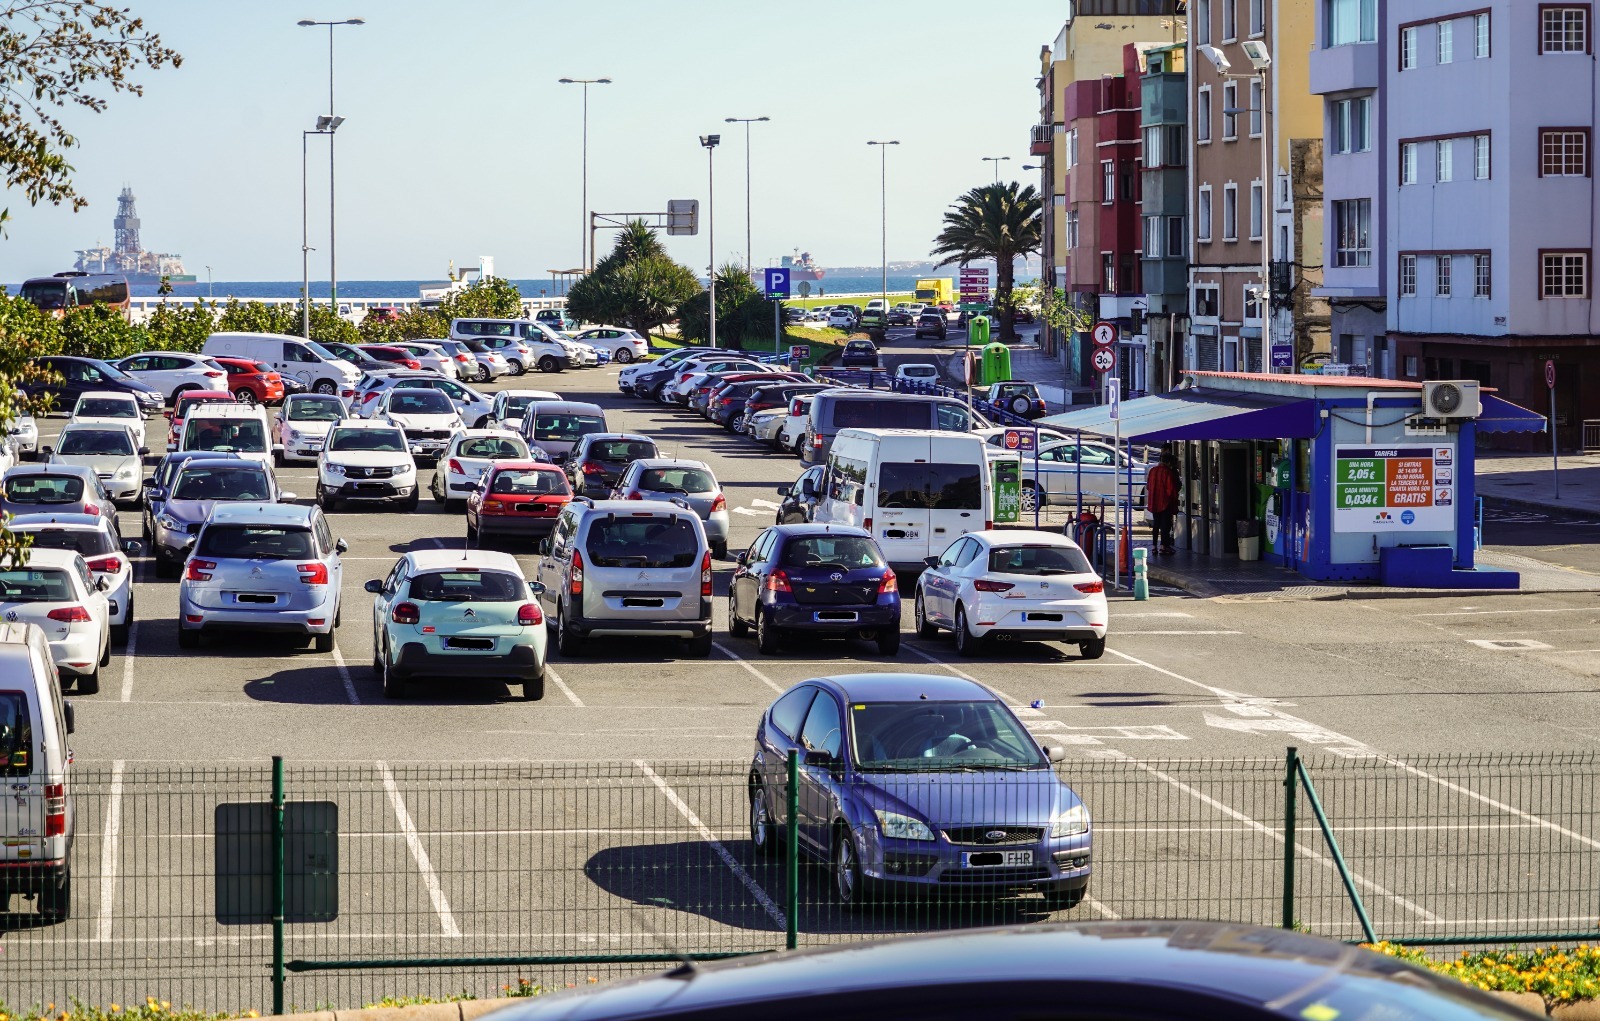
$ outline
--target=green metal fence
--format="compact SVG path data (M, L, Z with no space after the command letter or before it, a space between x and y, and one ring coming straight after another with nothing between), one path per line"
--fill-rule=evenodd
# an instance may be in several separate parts
M971 896L957 883L932 896L897 896L865 911L840 907L828 868L803 854L756 855L749 837L748 761L430 766L286 764L282 800L334 802L338 810L336 919L275 924L221 924L214 919L217 805L275 801L273 765L211 770L128 764L76 768L71 785L75 819L71 918L41 925L28 900L16 896L0 919L0 996L9 1010L39 1004L143 1002L145 996L215 1010L273 1010L277 986L284 1009L361 1006L388 996L492 995L522 979L554 987L652 970L684 957L709 958L939 929L1079 918L1200 918L1299 927L1340 940L1377 938L1441 945L1600 938L1600 756L1303 757L1291 750L1286 758L1151 760L1122 756L1061 762L1057 773L1079 793L1093 815L1093 875L1084 902L1056 911L1037 895ZM952 795L994 807L997 824L1017 800L1008 776L973 773L952 781ZM794 782L779 785L792 813L823 812L826 783L797 764ZM293 833L284 839L290 860L302 852Z

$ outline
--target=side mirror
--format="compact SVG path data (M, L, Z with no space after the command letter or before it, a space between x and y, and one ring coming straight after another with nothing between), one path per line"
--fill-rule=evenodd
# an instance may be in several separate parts
M139 446L137 452L140 457L148 456L150 452L148 447L144 446Z
M363 587L366 592L374 594L382 593L383 583L381 580L373 579L365 582Z
M154 476L151 476L144 479L141 484L143 488L150 489L156 487L156 480Z
M298 495L296 493L289 491L280 491L278 501L286 503L293 502L298 499Z
M108 590L110 586L110 582L108 578L102 576L96 580L96 589L101 592L104 592Z
M923 562L927 568L934 568L939 566L939 558L934 556L931 556L924 558Z
M787 497L790 493L790 486L780 486L776 488L776 493L781 497Z
M536 551L543 556L548 556L551 551L551 540L547 537L540 540Z
M53 455L55 449L51 446L46 445L39 448L39 453L42 458L47 458Z
M834 765L836 760L827 751L820 749L805 749L803 760L806 765L812 765L828 767Z
M138 540L126 540L120 545L124 552L130 555L137 555L143 551L143 543Z
M170 410L162 411L162 416L170 421L173 417L174 412Z
M71 734L75 732L75 711L73 703L70 700L63 703L63 714L67 733Z
M1051 762L1062 762L1065 758L1065 750L1062 746L1050 744L1041 746Z
M154 486L152 481L152 486L149 491L148 496L152 502L160 502L165 500L168 496L168 492L165 488Z
M346 553L349 549L348 543L343 538L337 538L335 544L335 552L341 554Z
M536 596L541 595L547 590L542 583L534 581L529 581L528 586L531 593Z
M749 552L748 550L744 550L737 553L734 559L737 564L743 565L747 563Z

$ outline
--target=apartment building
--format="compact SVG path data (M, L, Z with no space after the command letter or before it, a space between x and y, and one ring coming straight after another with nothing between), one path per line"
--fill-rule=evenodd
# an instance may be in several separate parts
M1145 390L1150 393L1165 393L1180 382L1182 343L1188 324L1188 166L1189 158L1186 47L1181 42L1146 50L1140 92L1142 231L1140 250L1145 306L1142 317L1142 332L1146 346Z

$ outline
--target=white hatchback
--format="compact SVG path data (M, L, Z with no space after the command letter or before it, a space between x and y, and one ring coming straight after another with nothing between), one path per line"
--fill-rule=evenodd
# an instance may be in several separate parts
M435 500L443 504L446 510L459 509L487 470L497 460L513 459L528 460L531 456L528 445L522 436L507 429L463 429L454 434L439 459L430 489Z
M348 407L341 397L326 394L306 393L289 395L278 418L278 464L291 460L315 460L320 453L328 432L335 423L349 417Z
M574 339L597 349L608 351L612 361L622 364L626 364L645 358L649 351L647 339L636 331L628 328L615 326L595 326L577 333Z
M31 548L76 551L85 559L87 567L96 582L105 581L111 639L119 647L127 644L134 619L132 564L128 555L142 550L142 543L136 540L121 540L112 521L99 515L72 513L15 515L7 524L12 533L31 535Z
M38 548L19 551L17 565L0 568L0 613L8 622L33 623L43 630L56 666L63 679L76 677L79 694L93 694L99 690L99 669L110 661L109 605L106 594L109 584L92 576L83 557L75 550Z

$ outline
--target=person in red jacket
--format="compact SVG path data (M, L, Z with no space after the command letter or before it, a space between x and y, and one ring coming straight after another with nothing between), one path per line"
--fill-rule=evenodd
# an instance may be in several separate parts
M1178 461L1176 456L1170 452L1163 454L1158 464L1152 467L1147 474L1146 487L1147 507L1153 516L1152 544L1157 553L1175 553L1173 534L1175 513L1178 506L1179 484L1177 469Z

